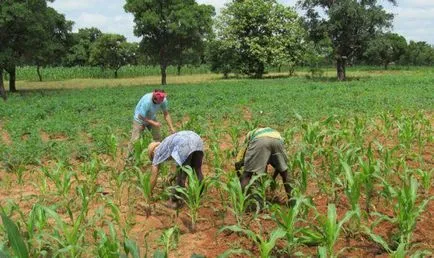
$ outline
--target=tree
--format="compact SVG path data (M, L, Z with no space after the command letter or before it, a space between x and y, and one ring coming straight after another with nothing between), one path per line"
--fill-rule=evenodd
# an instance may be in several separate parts
M410 41L410 42L401 60L402 63L409 65L421 66L426 65L434 65L434 47L429 45L428 43L422 41L420 42Z
M182 57L179 53L184 53L198 45L206 36L211 31L212 21L212 17L214 14L214 7L207 5L199 5L193 0L149 0L145 1L139 0L127 0L124 9L134 15L135 26L134 31L135 35L142 38L141 45L151 59L160 65L162 79L161 81L162 85L166 85L166 69L168 65L173 64L177 65Z
M113 69L115 78L119 77L118 76L118 70L123 66L130 63L134 56L137 50L137 46L138 45L126 42L126 38L124 36L116 34L103 34L92 44L90 54L90 63L93 65L97 65L103 68Z
M41 43L51 39L46 37L52 37L56 32L57 26L50 24L51 18L56 12L47 6L47 0L2 0L0 3L0 52L0 70L6 70L9 74L9 90L12 92L16 91L15 81L16 77L16 66L22 63L26 60L34 60L36 54L46 45ZM0 81L0 86L4 83ZM55 16L59 17L57 12ZM0 77L2 81L4 79Z
M377 0L299 0L300 6L306 10L306 23L310 33L311 38L316 42L324 38L325 34L332 41L334 56L336 62L337 76L338 80L345 80L346 76L345 68L347 60L350 60L364 52L367 42L375 35L391 25L393 15L386 13L382 6L377 4ZM395 0L388 1L396 4ZM318 13L324 13L323 17Z
M384 69L387 69L389 64L392 62L398 62L405 53L407 47L407 43L404 37L394 33L384 33L386 34L381 34L368 42L367 49L364 54L369 63L374 64L380 64L384 66Z
M207 45L206 57L206 61L211 65L210 68L212 72L223 73L224 78L228 78L229 73L240 73L241 69L240 65L242 61L241 61L236 48L228 44L224 44L228 42L221 40L213 40Z
M53 8L49 7L48 6L46 19L42 22L45 28L43 37L35 38L31 45L35 46L39 46L34 52L30 62L35 64L37 67L37 73L40 81L42 81L42 76L39 68L49 65L60 65L68 50L72 41L72 37L71 33L73 22L65 20L65 16L56 12Z
M100 36L101 38L102 33L99 29L92 27L90 28L85 28L79 29L77 33L73 33L72 40L72 46L69 50L64 63L67 66L85 66L90 65L89 59L90 57L91 46Z
M239 66L242 73L259 78L264 74L266 65L278 66L298 61L305 35L304 30L296 13L292 8L281 5L275 0L245 0L243 1L234 1L228 4L222 11L217 23L217 40L223 41L222 46L225 51L230 51L235 50L237 56L233 58L240 61Z

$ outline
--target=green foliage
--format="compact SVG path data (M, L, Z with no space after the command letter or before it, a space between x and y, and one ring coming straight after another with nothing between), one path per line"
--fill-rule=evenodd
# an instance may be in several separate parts
M166 85L166 69L168 65L173 64L180 65L189 51L201 48L202 40L211 32L212 20L212 16L214 13L214 8L209 5L201 5L192 0L171 0L167 2L160 0L145 1L131 0L127 0L124 7L125 11L133 14L135 18L135 35L143 38L141 44L146 54L153 62L160 64L162 75L162 84Z
M164 245L164 256L162 257L168 257L169 252L177 246L179 240L180 232L179 228L175 225L176 226L167 229L163 232L159 240L160 244ZM155 252L154 254L154 258L156 256ZM157 256L160 257L162 256Z
M237 221L237 226L241 226L243 222L243 218L244 214L250 205L254 204L254 200L251 193L250 189L253 183L254 184L256 180L250 180L249 184L243 189L242 189L240 181L236 174L232 173L227 182L223 185L223 189L227 192L229 201L230 201L230 205L229 209L233 212ZM258 177L254 178L257 179Z
M124 36L115 34L102 34L91 46L89 61L93 65L97 65L104 69L110 69L114 70L114 77L117 78L118 76L118 70L123 66L132 63L132 60L138 50L138 46L134 43L130 43L126 42L126 38Z
M339 1L317 0L298 0L299 3L306 12L306 18L305 23L308 28L311 39L315 42L319 42L327 38L331 40L333 48L333 54L336 60L336 66L339 80L343 80L346 78L345 67L347 61L363 53L367 43L375 33L381 32L383 28L390 26L393 15L386 12L382 6L376 3L379 1L365 1L343 0ZM322 12L326 14L325 19L320 13ZM395 4L394 0L389 1Z
M400 63L404 64L405 65L411 65L422 66L427 65L429 66L434 64L434 48L427 43L422 41L418 42L414 41L410 41L404 55L401 59Z
M65 20L64 16L58 13L52 8L47 6L47 0L42 0L28 1L20 0L14 1L8 0L0 2L0 31L2 31L0 38L0 69L8 71L10 75L10 90L15 92L15 67L23 61L33 62L38 65L42 65L53 62L65 53L66 44L64 39L66 39L72 28L72 22Z
M369 64L378 64L383 65L386 70L391 62L398 62L403 56L407 48L407 43L404 37L394 33L385 33L377 36L373 39L368 42L366 50L364 54L368 60Z
M273 230L270 234L268 239L263 237L262 235L255 233L255 232L248 229L241 228L241 227L237 225L233 225L231 226L227 226L223 227L220 231L228 230L245 234L246 236L256 244L259 250L260 256L262 258L269 258L273 249L276 245L277 240L283 238L286 234L285 230L279 227Z
M191 167L187 166L188 167L182 167L183 173L186 173L188 176L188 183L186 187L176 187L176 191L179 193L179 197L183 198L188 207L190 211L191 223L191 228L194 233L196 229L196 224L198 217L198 213L202 200L203 194L205 194L208 187L209 183L208 179L199 180L195 171Z
M2 222L3 224L8 237L9 242L14 253L16 257L22 258L26 258L29 257L28 250L26 245L17 227L13 221L3 212L1 214Z
M67 66L85 66L90 65L90 57L91 47L94 42L102 35L102 32L98 29L94 27L89 28L80 28L77 32L72 34L72 44L66 57L63 63Z
M215 71L221 71L226 75L232 71L239 71L245 74L260 78L264 74L266 65L274 66L278 66L297 63L304 50L302 44L304 39L305 33L298 19L296 12L290 7L286 7L274 0L249 0L247 1L234 1L230 3L221 11L221 15L217 22L217 41L212 44L211 56L212 68Z

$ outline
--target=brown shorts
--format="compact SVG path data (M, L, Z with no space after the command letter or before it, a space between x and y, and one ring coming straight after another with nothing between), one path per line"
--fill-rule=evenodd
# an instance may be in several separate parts
M284 171L288 169L287 163L288 159L284 149L284 146L282 140L274 138L268 137L259 137L250 142L245 154L244 161L244 167L245 171L249 172L258 173L264 173L266 169L267 164L272 165L276 170L280 172Z

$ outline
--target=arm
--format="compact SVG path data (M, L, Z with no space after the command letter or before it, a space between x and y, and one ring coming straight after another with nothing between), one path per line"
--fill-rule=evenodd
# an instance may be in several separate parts
M175 133L175 129L174 129L171 117L168 111L164 111L164 113L163 111L164 117L169 126L171 133Z
M157 121L153 120L143 116L139 114L139 119L155 127L159 127L162 125Z
M247 146L242 146L240 150L237 155L235 163L235 170L239 178L241 174L240 173L242 166L243 168L244 163L244 159L245 153L247 149Z
M151 194L156 184L158 177L159 170L159 166L157 165L152 165L151 170L151 179L150 177L151 183Z

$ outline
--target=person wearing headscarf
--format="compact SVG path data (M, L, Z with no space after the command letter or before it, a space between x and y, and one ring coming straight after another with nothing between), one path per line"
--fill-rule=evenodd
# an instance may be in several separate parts
M173 159L177 163L176 182L179 187L184 187L187 176L187 173L180 168L189 165L196 174L199 181L203 181L202 166L202 162L204 154L204 145L200 136L192 131L179 131L167 137L161 142L153 142L148 145L148 156L152 162L151 175L151 190L155 187L158 177L160 164L169 159ZM169 201L168 206L176 209L181 204L174 193Z
M170 132L173 133L175 132L172 121L171 117L168 111L168 106L167 95L164 90L155 90L151 93L146 93L140 100L136 106L133 119L131 139L128 148L129 156L131 156L133 149L134 143L138 140L145 129L149 130L152 135L153 141L161 141L161 123L157 121L156 115L159 110L162 110L165 119L169 127Z

